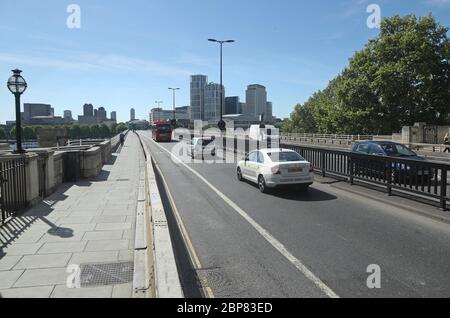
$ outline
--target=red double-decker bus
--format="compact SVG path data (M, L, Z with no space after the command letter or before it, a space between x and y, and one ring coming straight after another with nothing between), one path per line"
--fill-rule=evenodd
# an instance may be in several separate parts
M154 123L154 126L152 132L152 136L154 141L159 142L171 142L172 140L172 127L169 122L165 121L158 121Z

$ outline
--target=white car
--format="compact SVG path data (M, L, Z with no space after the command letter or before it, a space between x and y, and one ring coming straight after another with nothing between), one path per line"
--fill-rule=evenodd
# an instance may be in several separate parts
M216 150L215 139L212 137L207 137L199 138L195 137L197 138L192 138L190 147L188 147L188 155L190 155L193 159L200 155L203 159L205 155L208 156L215 156L216 154Z
M314 170L313 166L295 151L286 149L261 149L250 152L248 156L237 164L237 177L240 182L245 179L258 184L261 192L266 193L269 188L273 188L284 185L294 186L299 185L306 189L314 183Z

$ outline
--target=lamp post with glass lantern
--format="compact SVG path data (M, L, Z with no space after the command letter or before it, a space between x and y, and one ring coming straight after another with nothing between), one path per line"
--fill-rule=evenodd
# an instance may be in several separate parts
M11 93L14 94L15 98L16 123L16 132L17 150L14 152L21 154L26 152L22 146L22 139L21 116L21 111L20 96L24 93L27 88L27 84L25 80L21 75L22 70L17 69L13 70L12 69L13 75L8 79L7 86Z

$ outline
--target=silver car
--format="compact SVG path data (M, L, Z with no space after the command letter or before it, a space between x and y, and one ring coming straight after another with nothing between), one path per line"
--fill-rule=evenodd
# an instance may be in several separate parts
M257 184L261 192L266 193L269 188L274 188L280 186L293 186L300 185L306 189L314 183L314 169L312 165L296 152L288 149L261 149L250 152L243 160L238 162L236 170L238 180L241 181L245 179Z
M195 157L201 156L203 159L205 155L210 156L214 156L216 155L216 151L215 138L211 137L207 137L197 138L198 137L191 139L191 144L188 148L188 155L190 155L192 159L197 158Z

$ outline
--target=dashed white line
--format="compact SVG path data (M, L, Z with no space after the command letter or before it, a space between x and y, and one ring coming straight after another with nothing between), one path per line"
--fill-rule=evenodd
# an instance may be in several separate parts
M182 165L206 184L223 200L240 215L270 244L288 260L292 264L308 279L319 289L326 295L331 298L339 298L339 296L312 272L298 259L280 242L261 226L242 209L235 203L213 185L200 174L196 171L187 165L179 158L168 150L161 146L150 138L148 136L142 135L145 138L149 140L161 149L166 152L174 159L178 161L178 163Z

